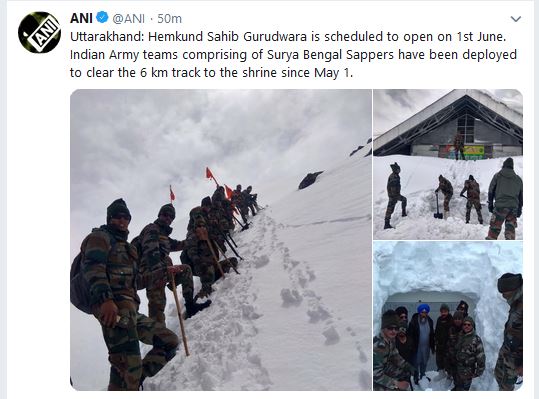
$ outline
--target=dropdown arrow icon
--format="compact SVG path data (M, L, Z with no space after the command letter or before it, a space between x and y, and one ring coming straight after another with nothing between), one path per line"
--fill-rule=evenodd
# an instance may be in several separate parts
M521 16L515 17L511 16L511 18L514 22L518 22L521 18Z

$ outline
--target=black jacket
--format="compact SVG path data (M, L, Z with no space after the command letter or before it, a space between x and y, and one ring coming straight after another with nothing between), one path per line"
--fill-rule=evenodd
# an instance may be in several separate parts
M408 335L413 339L414 345L414 352L416 353L418 348L419 342L419 314L415 313L412 318L409 324L408 331ZM433 320L427 314L427 318L429 325L430 329L429 344L430 348L434 353L435 347L435 337L433 324Z

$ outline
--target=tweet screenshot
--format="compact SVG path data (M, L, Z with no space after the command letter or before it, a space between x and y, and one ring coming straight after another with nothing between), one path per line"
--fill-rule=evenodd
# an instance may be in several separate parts
M535 396L534 263L534 1L22 1L6 1L7 97L7 268L6 273L7 397L93 397L97 391L195 392L204 398L216 391L232 399L238 391L324 396L383 398L381 391L429 391L434 398L449 397L441 391L473 391L476 398L531 398Z

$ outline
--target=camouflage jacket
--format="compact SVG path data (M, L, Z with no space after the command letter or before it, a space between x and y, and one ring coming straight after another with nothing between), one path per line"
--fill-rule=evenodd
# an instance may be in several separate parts
M517 209L523 207L523 186L522 179L515 173L513 169L507 168L502 168L502 170L494 175L489 186L488 199L491 204L495 199L495 206L500 209L505 208Z
M139 236L141 249L140 260L140 267L143 272L152 271L160 268L164 269L170 261L169 256L170 252L181 251L185 242L173 239L169 237L173 230L171 227L164 224L158 219L144 227Z
M392 172L394 173L391 173L388 179L387 185L387 189L388 197L391 198L400 197L401 186L400 182L400 178L399 174Z
M485 355L482 342L479 336L473 330L466 334L462 331L460 332L455 350L456 371L460 376L464 376L468 378L472 378L480 376L483 372L485 368Z
M439 183L438 190L441 190L444 195L453 194L453 188L451 183L446 178L442 177L441 181Z
M380 389L393 390L397 389L397 382L405 375L413 371L413 368L402 358L397 349L395 340L386 341L381 331L378 336L374 337L373 342L373 382L376 388Z
M460 194L461 195L465 192L468 199L469 200L479 200L480 198L480 188L478 182L475 180L466 180L463 188Z
M513 360L516 368L522 366L523 362L523 290L521 286L510 299L507 300L510 306L508 321L505 323L504 334L504 340L502 348L504 348L506 352Z
M242 206L243 200L242 191L236 190L234 190L231 197L231 200L234 206L238 207Z
M213 255L206 241L200 239L197 235L195 230L190 230L187 234L184 250L187 254L189 258L194 264L207 263L214 263Z

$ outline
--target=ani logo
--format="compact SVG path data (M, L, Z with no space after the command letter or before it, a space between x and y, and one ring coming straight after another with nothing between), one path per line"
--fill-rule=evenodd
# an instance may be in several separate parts
M60 26L56 18L47 12L34 12L27 15L21 22L19 26L18 33L19 39L23 47L27 50L33 53L45 53L49 52L55 48L59 42L61 35L61 31Z

